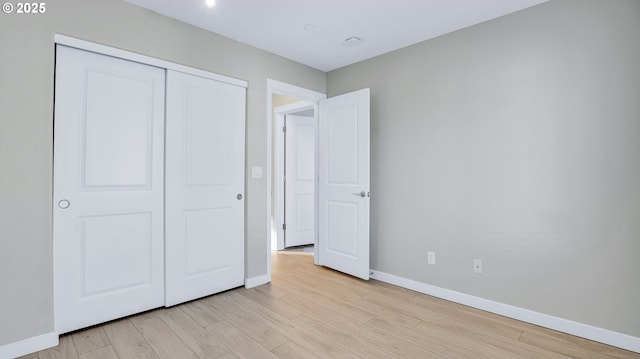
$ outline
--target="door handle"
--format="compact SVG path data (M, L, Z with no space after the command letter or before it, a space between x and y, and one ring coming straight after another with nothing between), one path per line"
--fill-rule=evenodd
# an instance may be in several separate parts
M240 200L243 198L243 195L240 193L238 193L236 197L239 201Z
M353 196L358 196L363 198L366 197L366 192L364 191L362 191L358 193L353 193Z
M70 204L70 202L68 200L64 199L62 201L61 199L58 203L59 208L64 209L65 209L69 208Z

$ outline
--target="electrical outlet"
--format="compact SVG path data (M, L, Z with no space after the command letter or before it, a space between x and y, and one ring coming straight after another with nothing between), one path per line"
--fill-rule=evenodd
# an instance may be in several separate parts
M475 273L482 274L482 260L478 259L474 259L474 265L473 270Z
M428 264L430 264L434 265L435 263L435 252L429 251L428 254Z

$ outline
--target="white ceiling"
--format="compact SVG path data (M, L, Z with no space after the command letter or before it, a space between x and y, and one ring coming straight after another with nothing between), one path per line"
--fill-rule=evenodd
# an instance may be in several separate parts
M125 0L131 3L227 37L324 71L332 70L504 15L542 3L549 0L217 0L217 6L209 9L203 0ZM344 46L342 41L351 37L362 38L362 43L355 47Z

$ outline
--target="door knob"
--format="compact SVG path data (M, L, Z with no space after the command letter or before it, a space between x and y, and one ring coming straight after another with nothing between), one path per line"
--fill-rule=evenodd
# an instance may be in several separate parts
M239 193L238 193L236 197L237 197L238 200L241 200L243 197L243 195Z
M67 209L70 205L70 202L68 200L64 199L62 200L60 200L58 204L59 208L63 209Z
M353 193L354 196L358 196L363 198L366 197L366 192L364 191L362 191L358 193Z

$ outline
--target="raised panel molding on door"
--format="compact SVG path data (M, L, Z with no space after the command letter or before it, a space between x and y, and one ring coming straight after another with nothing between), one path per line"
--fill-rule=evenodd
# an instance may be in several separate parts
M244 198L244 156L245 88L174 71L167 72L166 192L165 240L166 256L166 296L165 305L169 306L236 287L244 284Z
M164 105L165 71L159 68L58 45L56 56L56 98L54 136L54 175L53 242L55 331L63 333L160 306L164 303L163 197L164 169Z
M319 177L318 188L318 263L363 279L369 279L369 219L370 163L370 110L369 89L365 89L320 101L319 105L318 166Z

